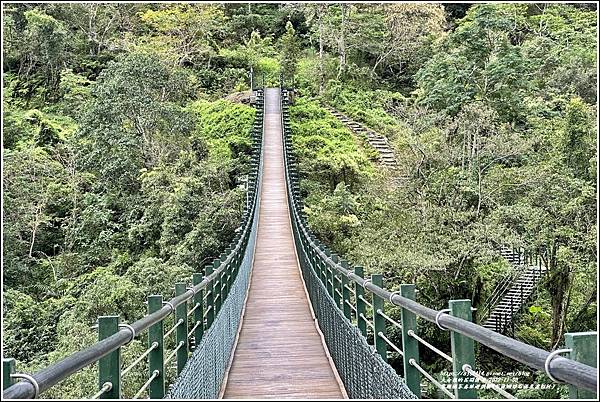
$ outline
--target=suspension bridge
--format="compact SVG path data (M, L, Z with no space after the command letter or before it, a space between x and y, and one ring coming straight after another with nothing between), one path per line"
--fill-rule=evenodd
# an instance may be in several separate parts
M21 373L14 359L3 357L3 399L43 397L47 390L76 373L93 365L97 366L97 384L89 399L116 399L124 397L123 390L133 372L144 372L145 382L129 397L154 399L171 398L182 399L249 398L415 399L422 397L422 385L431 384L440 396L452 399L477 398L480 392L493 393L498 397L513 398L514 392L484 375L476 365L476 349L487 348L545 374L553 382L568 385L571 398L594 398L597 389L596 332L566 333L564 348L549 352L507 337L473 322L471 300L449 300L447 309L435 310L416 302L414 284L404 284L392 291L386 289L382 275L375 274L365 277L363 267L355 266L333 252L312 234L303 211L298 172L291 139L288 90L284 88L256 88L256 118L251 135L253 141L247 200L237 235L220 256L185 281L175 284L175 296L166 302L161 294L147 296L148 314L134 323L121 323L117 315L98 317L98 342L35 373ZM447 361L454 380L444 384L438 373L431 373L419 358L424 348ZM450 338L450 350L443 351L432 344L421 330L424 321L434 323L437 330L447 332ZM145 342L145 350L125 368L122 363L122 353L133 340ZM396 370L389 363L393 360L400 363Z

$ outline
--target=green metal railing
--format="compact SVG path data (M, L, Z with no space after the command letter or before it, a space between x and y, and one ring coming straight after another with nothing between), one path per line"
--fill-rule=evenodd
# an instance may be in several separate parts
M180 282L175 284L175 297L163 302L163 295L150 295L147 300L148 314L132 324L119 323L119 316L103 316L98 318L98 342L32 375L16 373L16 363L14 359L3 359L3 398L36 398L51 387L78 371L93 364L98 363L98 390L89 399L116 399L122 397L123 382L127 382L129 374L139 369L142 362L147 361L147 379L134 395L134 399L146 394L153 399L163 398L166 393L167 370L174 365L178 376L182 371L191 353L200 342L216 320L238 274L251 234L256 227L255 223L259 192L264 106L264 91L257 88L256 117L251 133L253 143L247 187L247 202L244 206L241 224L236 236L224 253L205 266L203 270L192 275L192 283ZM145 332L147 339L147 348L128 367L123 367L121 356L123 348ZM168 329L164 326L172 319L173 324ZM173 348L167 349L172 344Z
M299 175L293 150L291 135L288 90L281 89L281 102L285 168L289 205L295 242L299 260L309 292L317 286L326 289L329 297L311 298L320 325L324 333L335 363L347 389L357 389L355 396L349 390L349 396L354 397L363 391L353 383L358 378L369 375L369 367L353 367L361 372L358 376L354 373L346 374L347 353L337 353L335 334L326 334L329 330L335 332L336 328L327 329L329 314L323 304L330 304L350 323L358 329L360 336L370 339L376 353L386 362L390 353L400 355L403 365L403 375L408 387L416 397L421 397L421 380L426 379L449 398L478 398L477 388L494 390L504 398L514 398L501 384L495 384L476 370L475 344L481 344L530 367L545 372L553 381L570 384L571 396L580 398L593 397L597 389L596 332L565 334L567 348L549 352L494 332L472 322L471 300L450 300L447 309L436 311L415 302L416 290L414 284L403 284L395 291L391 292L385 289L383 276L378 273L364 279L362 266L351 267L349 262L338 256L316 238L308 226L299 189ZM420 364L420 347L424 347L451 363L451 370L456 381L448 385L442 384ZM434 346L420 335L418 318L437 324L441 331L450 331L451 354L447 354ZM394 343L387 332L392 329L401 333L401 346ZM400 319L395 319L388 315L387 306L400 307ZM316 284L310 282L312 277L318 278Z

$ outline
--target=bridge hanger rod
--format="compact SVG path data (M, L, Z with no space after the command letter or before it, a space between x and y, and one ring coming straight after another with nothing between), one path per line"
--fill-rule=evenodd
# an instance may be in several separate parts
M503 396L508 399L516 399L516 397L502 389L496 384L490 381L486 378L482 376L477 372L473 370L469 364L464 364L462 368L463 370L483 383L489 386L490 388L499 393Z
M409 364L414 367L433 384L439 389L443 392L451 399L456 399L456 397L449 391L439 382L419 365L415 360L411 358L409 361Z

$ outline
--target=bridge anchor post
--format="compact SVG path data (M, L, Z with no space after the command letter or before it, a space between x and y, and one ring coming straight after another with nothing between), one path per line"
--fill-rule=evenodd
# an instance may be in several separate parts
M3 365L2 372L3 376L2 381L2 389L4 390L11 386L16 382L14 378L11 377L11 374L15 374L16 370L16 360L13 358L3 358Z
M374 331L375 348L384 361L387 362L387 345L383 337L386 336L385 318L380 314L384 312L384 300L373 292L372 296ZM376 286L383 288L383 276L380 274L373 274L371 277L371 283Z
M597 367L597 332L582 332L578 333L565 333L565 346L573 351L570 352L569 358L592 367ZM569 389L569 399L595 399L596 394L590 391L580 389L570 384Z
M453 331L451 333L451 344L454 378L458 382L456 383L455 396L459 399L477 399L477 392L475 388L474 378L464 372L463 367L466 363L475 371L475 351L473 339ZM467 299L461 300L449 300L450 315L469 321L472 321L471 301Z
M98 363L98 386L100 390L107 382L112 385L109 390L102 393L99 397L101 399L121 399L121 349L120 347L107 355L101 358ZM98 319L98 340L101 341L111 336L119 331L119 316L100 316Z
M419 346L418 341L409 334L409 330L417 334L417 325L416 314L405 308L401 308L402 341L404 354L403 358L404 376L408 387L419 399L421 396L421 374L414 366L409 363L412 358L418 365L419 361ZM400 296L415 301L415 284L400 284Z

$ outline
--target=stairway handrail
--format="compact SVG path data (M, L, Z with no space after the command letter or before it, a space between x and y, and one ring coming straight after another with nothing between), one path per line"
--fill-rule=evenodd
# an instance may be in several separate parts
M478 316L479 322L483 322L489 315L493 309L501 299L504 294L510 289L512 285L516 283L523 273L518 271L511 263L511 272L503 278L500 282L495 288L492 294L486 301L485 305L480 309L479 318Z

